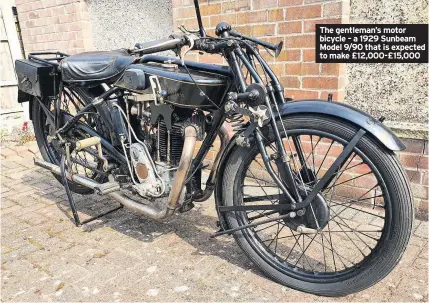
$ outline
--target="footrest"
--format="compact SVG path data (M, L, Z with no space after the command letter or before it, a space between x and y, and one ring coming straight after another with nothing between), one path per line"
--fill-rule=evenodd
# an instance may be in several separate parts
M101 143L101 139L98 137L92 137L77 141L76 142L76 148L77 150L81 150L88 147L100 144Z
M99 193L97 194L103 195L120 190L120 186L118 182L114 181L113 181L105 183L101 184L100 184L94 187L94 189Z
M91 137L89 138L83 139L78 141L77 140L75 144L77 152L78 151L93 146L97 146L97 150L99 158L104 161L103 166L103 170L106 172L108 169L108 163L107 159L103 156L101 142L101 138L99 137ZM70 163L70 152L66 150L68 163Z

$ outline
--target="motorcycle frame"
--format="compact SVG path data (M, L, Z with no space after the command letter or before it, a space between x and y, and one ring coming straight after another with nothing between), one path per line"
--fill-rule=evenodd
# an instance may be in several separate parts
M269 93L265 101L270 113L271 120L270 122L271 126L277 135L276 145L280 153L285 167L281 168L281 175L286 175L288 180L293 180L293 176L282 141L276 122L275 115L272 109L272 102L285 103L284 98L282 96L283 90L277 78L269 66L258 53L249 44L245 55L240 46L236 45L233 49L225 51L225 56L229 63L233 76L232 81L239 84L238 92L243 93L247 88L242 71L239 67L241 62L244 64L252 77L254 82L264 84L256 69L255 64L250 62L255 59L263 66L271 80L267 88ZM219 110L213 110L213 117L212 126L202 143L201 147L193 161L191 171L198 169L213 143L226 117L224 106L226 98L221 102ZM92 128L71 117L57 117L58 113L56 110L53 121L59 121L63 120L67 123L60 128L59 134L75 127L77 127L93 136L98 136L102 138L101 143L107 153L121 163L125 163L125 157L121 155L115 147ZM261 148L260 151L267 169L292 203L300 202L301 200L294 181L284 186L281 180L275 175L264 146L263 140L260 135L254 135L255 139ZM121 103L125 102L122 97L125 91L116 87L112 87L89 104L75 114L77 118L89 110L95 107L100 100ZM121 129L117 129L118 123L113 123L112 118L104 112L99 112L103 119L115 127L114 130L117 136L122 135ZM159 57L151 55L146 58L141 58L140 62L156 61L161 62L164 57ZM205 70L204 65L196 65L193 67L198 70ZM114 100L108 98L114 94L118 95ZM292 194L289 192L288 188L292 188ZM48 116L52 116L51 112Z
M277 118L281 115L273 113L273 104L284 104L283 89L274 73L267 63L251 45L246 46L246 52L245 54L239 44L234 44L233 48L223 51L230 67L232 76L232 82L237 84L238 92L243 93L247 87L242 70L240 68L240 62L244 65L249 72L254 82L259 83L263 83L254 63L255 58L261 64L271 81L267 86L267 94L265 102L270 114L270 126L274 132L276 138L275 143L280 155L282 161L278 167L281 179L275 174L265 147L265 143L258 127L252 136L259 148L265 166L267 170L282 190L288 199L288 204L282 206L282 209L291 210L302 208L308 205L312 201L308 198L304 202L298 192L297 184L294 180L294 176L287 158L287 154L277 124ZM76 119L69 116L58 117L58 111L50 112L47 108L42 106L48 118L54 121L65 121L66 123L61 128L56 130L60 134L74 127L78 128L93 136L101 137L101 142L103 149L113 158L120 163L125 164L126 162L125 156L110 142L95 130ZM224 109L226 98L220 103L220 110L213 110L213 120L211 129L207 134L197 154L193 160L191 168L192 173L196 170L201 168L202 162L212 145L227 115ZM123 93L127 90L123 90L116 87L112 87L94 100L77 113L76 117L80 116L100 103L109 101L124 104ZM117 136L122 134L123 130L117 128L118 123L113 123L111 116L100 111L101 116L112 125ZM160 62L166 57L150 55L148 58L141 58L140 62L156 61ZM202 64L195 64L193 68L204 70L208 68ZM335 174L335 169L331 174L327 174L322 178L325 182ZM298 159L304 159L301 148L297 149ZM312 196L316 195L321 189L316 192L313 191ZM113 94L117 96L113 99L109 99ZM300 165L306 165L303 161Z

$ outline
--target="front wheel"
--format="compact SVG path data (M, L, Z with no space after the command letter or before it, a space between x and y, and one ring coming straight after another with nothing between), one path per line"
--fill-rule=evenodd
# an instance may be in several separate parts
M244 225L273 219L273 221L235 232L235 239L244 252L262 272L279 283L298 290L324 296L342 296L368 288L386 276L397 264L405 249L411 234L413 215L412 198L407 178L394 153L386 148L368 133L359 142L349 157L336 172L330 182L301 214L292 219L276 218L286 212L269 210L226 212L226 221L230 228L236 228ZM297 182L302 182L299 191L303 198L326 172L358 130L355 126L344 121L322 116L299 115L283 120L290 144L283 140L290 159L290 163ZM250 148L238 147L232 152L226 166L222 186L224 194L222 204L227 206L288 203L274 181L267 173L256 145ZM273 137L268 131L265 138L267 153L277 153ZM308 230L317 230L317 233L308 233ZM278 171L273 160L274 171ZM301 227L307 228L307 232L303 231Z

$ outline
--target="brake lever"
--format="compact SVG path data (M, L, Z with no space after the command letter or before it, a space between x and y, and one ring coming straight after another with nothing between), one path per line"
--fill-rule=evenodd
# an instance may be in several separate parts
M184 33L187 34L187 33L194 34L199 34L199 30L188 30L183 24L179 26L178 25L178 29Z
M190 35L186 35L187 40L188 38L189 44L189 48L185 50L181 56L181 62L183 67L185 65L184 60L186 59L184 59L187 53L193 49L195 44L195 40L199 39L199 36L195 35L196 34L192 34Z

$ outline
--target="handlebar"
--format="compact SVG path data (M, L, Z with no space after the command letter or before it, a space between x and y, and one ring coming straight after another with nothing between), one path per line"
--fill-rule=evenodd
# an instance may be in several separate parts
M256 38L247 36L238 32L238 31L230 29L229 25L223 22L216 27L219 27L223 30L218 32L221 32L227 30L230 36L240 39L249 43L254 44L260 45L274 51L275 53L275 57L278 57L283 47L283 41L277 44L273 44ZM224 36L222 37L227 40L219 41L197 40L195 43L194 49L203 51L211 53L217 53L221 50L233 46L234 42L240 44L240 40L238 41L228 40L228 36ZM240 45L244 46L244 42Z
M283 41L282 41L276 45L271 43L266 42L257 38L247 36L238 32L239 31L234 30L230 30L229 33L231 36L251 41L255 43L263 46L274 51L275 53L275 57L278 57L282 49L283 45Z
M211 40L203 38L201 39L196 39L186 35L182 36L178 35L173 35L166 39L152 41L144 43L136 43L136 49L131 52L133 52L142 55L169 50L180 50L181 47L185 45L191 45L194 50L198 50L210 53L218 53L225 49L236 45L245 46L244 40L248 43L260 45L274 51L276 58L280 53L283 46L283 41L276 45L271 43L266 42L257 38L247 36L235 30L232 30L228 24L224 23L220 23L223 29L228 25L227 29L230 36L241 39L242 41L234 39L230 39L226 36L221 40Z

